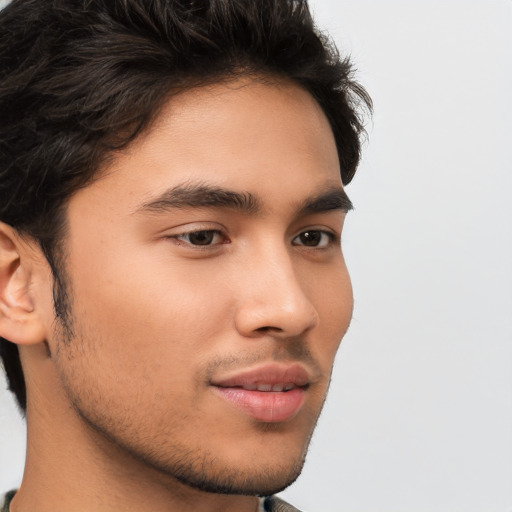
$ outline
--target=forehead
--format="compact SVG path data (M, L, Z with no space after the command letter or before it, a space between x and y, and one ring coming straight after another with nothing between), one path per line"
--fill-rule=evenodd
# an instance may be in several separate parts
M162 108L150 129L126 149L115 155L109 166L91 186L79 192L101 201L107 199L112 203L119 199L128 208L135 209L166 189L180 184L201 183L250 193L262 199L275 197L276 191L298 196L315 195L324 188L341 187L341 182L338 157L333 135L326 117L318 104L308 92L293 84L275 81L270 83L247 78L234 81L188 90L173 96Z

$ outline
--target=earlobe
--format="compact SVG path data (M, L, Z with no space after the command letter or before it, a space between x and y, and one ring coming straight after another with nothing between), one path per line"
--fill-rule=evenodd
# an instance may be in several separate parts
M31 272L32 268L30 254L26 243L22 241L14 229L4 223L0 223L0 336L14 343L26 345L42 342L45 338L45 331L35 306L31 291Z

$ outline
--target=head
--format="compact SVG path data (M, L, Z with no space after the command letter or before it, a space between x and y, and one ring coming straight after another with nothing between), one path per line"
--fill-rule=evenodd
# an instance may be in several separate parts
M349 323L352 306L350 283L338 243L345 213L351 207L342 187L350 182L359 163L362 109L371 107L370 99L351 77L350 63L315 29L305 1L283 0L238 1L56 0L49 5L35 0L14 0L0 15L0 193L2 310L0 314L0 352L10 385L23 411L30 402L30 373L36 364L29 354L32 346L43 346L56 381L78 417L96 432L146 464L192 486L216 492L271 493L289 484L300 472L309 440L324 400L337 347ZM291 385L292 390L261 400L247 389L266 379ZM36 327L13 327L12 310L22 311Z

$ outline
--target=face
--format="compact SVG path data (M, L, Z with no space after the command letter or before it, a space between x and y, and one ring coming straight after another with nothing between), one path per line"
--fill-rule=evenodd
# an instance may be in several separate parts
M148 133L119 155L94 183L75 194L69 202L65 273L70 300L70 331L58 327L49 339L54 365L62 385L79 416L112 443L162 475L210 492L269 494L285 487L299 475L312 432L324 401L337 348L349 324L352 308L351 288L339 241L348 204L341 185L337 152L329 123L313 98L298 87L282 83L271 84L248 80L185 91L169 101Z

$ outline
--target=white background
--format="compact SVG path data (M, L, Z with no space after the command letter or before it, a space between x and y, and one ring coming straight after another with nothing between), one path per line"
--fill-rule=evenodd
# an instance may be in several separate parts
M311 0L318 24L333 35L342 53L350 53L357 65L359 78L374 98L375 112L364 160L348 192L357 208L349 217L343 242L355 289L355 312L352 326L340 349L329 398L318 427L302 477L283 495L299 508L313 512L512 512L512 27L512 0L432 0L428 1L368 0ZM0 491L20 484L25 431L7 392L0 390Z

